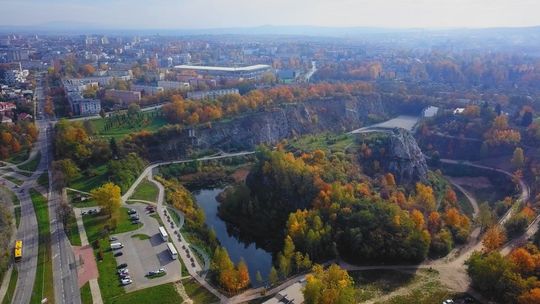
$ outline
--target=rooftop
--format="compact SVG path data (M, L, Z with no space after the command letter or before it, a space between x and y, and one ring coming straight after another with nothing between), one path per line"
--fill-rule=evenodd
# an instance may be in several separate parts
M256 64L258 65L254 65L242 67L228 67L206 66L185 65L181 65L175 66L175 69L191 70L212 71L236 72L244 72L255 71L257 70L270 68L270 66L269 65L261 64Z

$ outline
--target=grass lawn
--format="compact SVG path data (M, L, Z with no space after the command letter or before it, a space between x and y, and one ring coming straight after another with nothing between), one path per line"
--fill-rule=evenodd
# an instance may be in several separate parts
M175 223L178 227L181 221L180 215L176 212L175 212L173 208L169 207L167 208L170 215L173 220L174 224Z
M135 199L144 200L148 201L155 202L157 198L158 192L159 191L156 185L151 182L147 179L145 179L136 187L135 191L131 197L131 199Z
M70 187L81 191L90 192L91 190L100 186L107 182L107 165L103 164L103 165L93 168L93 176L89 176L83 172L80 177L74 180L69 186Z
M96 131L96 135L107 138L114 138L118 140L123 138L132 133L141 131L145 130L150 132L154 132L167 124L167 122L164 117L159 116L155 117L149 117L149 123L146 125L128 125L116 126L106 130L104 128L107 120L112 118L103 118L93 119L89 121L93 124ZM153 112L160 111L159 108L158 110L145 112L141 115L147 115L147 118Z
M459 205L461 210L470 218L472 218L472 215L474 211L473 207L470 202L464 194L458 189L454 187L453 188L453 189L457 196L458 202Z
M290 140L287 146L287 150L299 150L307 152L313 151L319 149L327 152L332 151L345 151L345 149L353 145L355 140L353 135L342 134L320 133L322 134L309 135L303 136L299 138L294 140Z
M16 267L13 267L10 278L9 284L4 298L2 302L2 304L10 304L13 298L15 290L18 277L18 272Z
M408 294L404 295L399 295L388 300L384 302L378 302L376 303L395 304L402 304L409 303L426 304L441 303L447 299L452 299L455 295L454 293L449 291L445 288L437 281L433 281L422 285L417 288L413 288Z
M105 229L107 217L99 214L92 215L83 216L83 220L88 239L91 244L95 240L100 238L100 235L106 235L106 233L102 233ZM119 218L116 229L110 231L110 234L116 234L135 230L143 226L141 223L137 224L132 224L127 213L127 208L121 206L119 213Z
M4 178L19 186L21 186L23 183L24 182L12 176L4 176Z
M81 299L82 304L92 304L93 302L93 300L89 283L87 281L87 283L83 285L80 289Z
M17 164L22 162L28 159L29 153L30 153L30 149L25 149L18 153L11 156L10 158L6 159L6 161L13 164Z
M140 290L125 294L109 301L104 302L106 303L123 304L153 303L168 304L173 304L182 303L183 301L182 297L179 295L174 286L173 283L170 283L161 285ZM210 303L209 301L204 303Z
M196 280L192 279L187 279L182 281L187 294L193 301L194 304L201 304L218 303L219 299L213 294L205 288L199 284Z
M35 282L30 303L41 303L42 298L47 298L49 302L54 303L54 292L52 268L52 262L50 242L50 229L49 220L48 203L45 197L35 190L31 188L30 193L37 219L38 225L38 237L39 241L38 252L38 258Z
M48 189L49 185L48 171L45 171L39 176L37 181L39 185L40 185L46 189Z
M151 237L145 234L135 234L130 237L134 238L138 238L140 240L147 240L151 238Z
M19 169L33 172L36 170L41 158L41 152L38 152L36 156L30 161L22 165L18 166Z
M355 284L355 301L360 302L371 300L383 295L391 292L399 288L415 282L418 278L413 274L411 274L393 270L369 270L365 271L350 271L349 274L354 280Z
M81 246L82 244L78 228L74 214L71 214L74 216L69 216L68 220L68 226L71 228L67 231L67 236L72 246Z

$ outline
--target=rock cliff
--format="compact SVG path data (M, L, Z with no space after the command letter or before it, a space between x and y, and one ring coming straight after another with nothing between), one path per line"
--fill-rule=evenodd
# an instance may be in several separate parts
M395 129L391 132L388 158L387 162L384 162L387 171L392 173L396 177L398 182L407 184L418 181L426 181L428 169L425 157L411 133L403 129Z
M228 121L213 123L211 127L203 127L196 129L195 135L200 148L220 148L224 150L236 149L240 150L251 149L262 143L270 145L276 144L283 139L307 134L327 131L336 132L344 132L361 127L370 122L370 114L386 118L388 111L378 96L355 97L347 96L339 98L312 101L296 104L292 104L263 111L248 114Z

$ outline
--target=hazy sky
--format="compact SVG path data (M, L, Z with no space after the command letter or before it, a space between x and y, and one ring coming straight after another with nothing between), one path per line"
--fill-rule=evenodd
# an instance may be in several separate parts
M540 0L0 0L0 25L33 25L54 22L74 21L110 27L133 28L196 28L247 27L265 25L307 25L330 26L420 27L483 27L506 26L525 26L540 25Z

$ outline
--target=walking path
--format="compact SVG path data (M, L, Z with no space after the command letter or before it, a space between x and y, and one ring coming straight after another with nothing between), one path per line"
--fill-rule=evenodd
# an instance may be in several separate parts
M82 218L80 209L74 207L74 212L76 217L77 225L80 236L82 246L89 246L89 244L84 225ZM103 304L100 290L97 279L95 278L89 281L90 288L92 296L93 302L95 304Z

